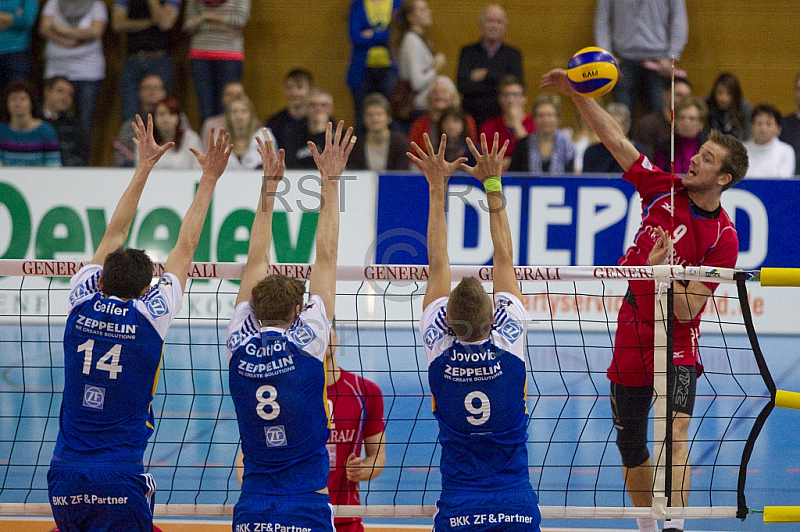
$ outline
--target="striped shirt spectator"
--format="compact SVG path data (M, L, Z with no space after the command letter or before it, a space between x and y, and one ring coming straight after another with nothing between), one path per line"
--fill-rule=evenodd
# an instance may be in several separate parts
M0 123L0 166L45 166L54 167L61 166L61 160L59 144L55 130L48 122L40 121L39 125L30 131L16 131L7 123Z

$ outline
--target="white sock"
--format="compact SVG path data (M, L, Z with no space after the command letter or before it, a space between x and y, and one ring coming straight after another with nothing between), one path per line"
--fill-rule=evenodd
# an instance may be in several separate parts
M684 519L670 519L665 522L665 528L675 528L682 531L684 528Z
M658 532L657 522L655 519L643 518L637 518L637 523L640 532Z

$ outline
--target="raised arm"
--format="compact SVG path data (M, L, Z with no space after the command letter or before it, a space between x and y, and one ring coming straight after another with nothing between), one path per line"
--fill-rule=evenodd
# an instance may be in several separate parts
M423 310L431 303L439 298L449 296L451 291L451 275L449 259L447 248L447 231L445 211L447 184L452 173L468 160L463 156L452 162L447 162L444 157L446 146L446 135L442 134L438 152L435 152L427 132L423 136L426 152L413 141L411 145L416 154L409 152L408 157L423 170L429 185L429 211L427 235L427 242L429 266L429 276L423 303Z
M185 289L188 271L192 261L217 181L226 168L232 147L229 143L229 135L222 128L216 138L213 131L205 154L201 154L193 148L190 149L199 162L203 171L195 196L183 220L175 248L171 251L165 265L165 271L176 275L179 280L181 287Z
M572 98L581 114L585 117L590 126L625 171L629 170L638 159L640 154L633 144L627 137L618 122L600 106L596 100L583 97L572 89L567 80L566 70L561 69L555 69L542 76L540 84L541 88L554 88Z
M344 121L339 121L334 136L331 122L327 125L324 151L320 153L314 143L309 141L308 144L320 173L321 183L321 206L318 219L316 239L316 257L309 280L309 295L320 295L325 306L328 319L332 320L334 316L336 288L336 272L338 256L339 224L339 190L340 178L356 139L351 126L343 135Z
M522 296L516 276L513 259L513 247L508 219L505 208L507 203L502 192L501 177L503 161L509 140L499 147L499 133L495 132L491 150L488 149L486 135L482 133L480 138L482 153L479 153L473 142L467 137L467 144L476 161L475 168L462 164L462 168L483 183L486 192L489 214L490 232L494 247L493 262L493 286L495 292L507 292L521 299Z
M90 263L103 265L107 255L123 246L126 241L145 185L153 167L163 154L175 145L171 141L160 147L155 141L153 135L154 128L152 115L148 114L146 127L139 114L132 124L135 135L134 142L139 148L140 158L132 179L119 201L115 210L107 226L103 237Z
M275 198L277 189L285 173L285 154L282 148L275 154L272 137L263 129L263 136L268 139L266 143L260 137L256 136L263 165L263 178L258 204L250 233L250 238L247 261L239 288L236 304L245 301L249 301L253 287L267 275L269 263L269 254L272 237L272 221Z

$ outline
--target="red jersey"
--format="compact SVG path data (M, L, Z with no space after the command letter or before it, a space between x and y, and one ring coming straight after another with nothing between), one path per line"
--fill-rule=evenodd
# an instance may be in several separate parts
M331 502L335 505L360 505L359 484L348 480L345 471L347 459L351 452L361 457L363 439L383 432L385 428L383 399L381 390L375 383L350 372L342 370L339 380L327 387L327 397L331 414L331 433L327 445L330 458L330 471L328 479L328 486ZM361 520L357 518L336 518L336 525Z
M680 177L675 177L674 209L673 264L684 266L697 266L701 265L734 268L739 248L738 236L731 220L722 208L709 213L693 205ZM654 305L655 282L651 281L629 281L629 290L620 310L613 359L607 373L611 381L628 386L645 386L653 383ZM650 253L658 237L654 227L659 226L668 231L670 227L670 174L653 166L645 156L641 155L634 165L622 177L632 183L642 198L643 220L633 244L619 261L619 265L634 266L647 265ZM673 360L676 365L695 365L697 360L697 346L701 310L691 322L683 323L674 318ZM718 286L714 283L703 283L713 291Z

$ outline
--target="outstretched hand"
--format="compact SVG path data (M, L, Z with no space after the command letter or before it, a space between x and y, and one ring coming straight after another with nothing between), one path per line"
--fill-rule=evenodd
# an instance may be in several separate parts
M656 225L655 229L657 233L658 237L649 255L648 262L651 266L665 264L667 257L671 255L672 251L672 240L665 230Z
M438 152L434 150L428 134L424 132L423 136L425 145L427 151L423 151L421 147L414 142L411 143L412 150L416 151L417 155L407 151L408 158L422 169L430 185L444 185L449 179L453 172L469 160L465 157L460 157L452 162L445 161L446 141L446 134L442 133Z
M540 82L540 88L553 88L566 95L572 95L574 92L568 80L566 70L562 69L553 69L542 76Z
M327 123L325 138L325 145L321 154L317 147L313 142L309 141L308 144L315 162L319 170L322 177L337 177L341 176L346 166L347 161L357 139L353 134L353 128L349 127L343 136L344 125L344 121L339 121L336 128L335 134L333 134L333 126L331 122ZM323 186L327 180L323 178Z
M193 148L189 148L199 162L204 174L208 174L212 178L217 179L221 176L227 166L230 155L232 151L233 145L229 143L230 135L226 133L224 128L220 129L219 134L215 134L215 128L211 129L206 153L202 154Z
M257 151L261 156L263 167L263 176L268 184L274 184L275 188L284 176L286 167L285 162L285 153L284 149L279 149L276 155L273 138L268 132L266 128L262 128L262 136L266 139L266 143L261 137L256 136L256 140L258 144Z
M459 167L474 177L483 183L488 178L501 176L503 167L503 161L505 153L509 144L509 140L505 141L502 147L499 147L499 133L495 132L491 152L488 148L487 141L485 133L481 133L480 137L482 153L479 152L471 139L467 137L466 142L476 161L474 168L462 163Z
M146 127L140 115L136 114L135 120L131 123L136 136L133 140L139 151L139 164L154 166L163 155L167 151L175 146L175 142L168 142L161 146L157 144L154 138L154 127L152 115L148 112L147 117L147 124Z

